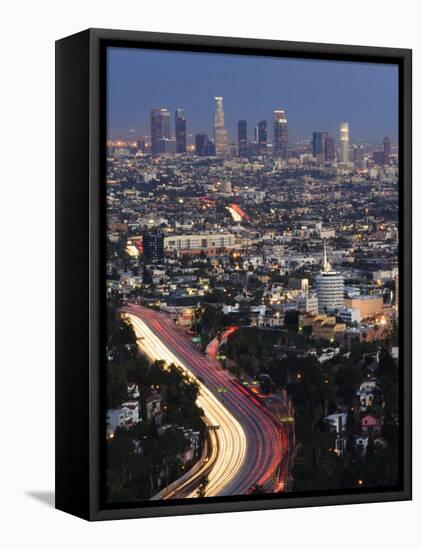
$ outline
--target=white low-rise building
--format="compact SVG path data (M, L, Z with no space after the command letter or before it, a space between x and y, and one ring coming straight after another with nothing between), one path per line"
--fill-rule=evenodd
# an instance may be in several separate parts
M222 311L224 315L226 315L232 313L238 313L239 311L239 307L240 307L238 303L234 304L236 305L228 305L224 304L222 308Z
M358 308L343 308L338 312L338 316L340 317L343 322L351 324L354 323L360 323L361 319L360 313L360 309Z
M340 351L340 348L325 348L324 350L323 348L321 355L318 356L318 360L321 364L327 361L332 359L338 355Z
M367 455L366 454L369 440L369 436L363 435L358 435L360 436L355 436L355 445L359 453L363 456Z
M347 420L347 413L335 413L325 417L324 419L330 426L330 427L334 429L337 434L339 434L345 431L346 430Z
M296 304L298 311L304 311L311 314L316 315L318 314L318 299L316 294L307 293L301 295L296 298Z
M107 437L112 437L118 427L128 429L140 421L139 409L139 405L138 401L129 401L122 404L120 408L110 409L107 412L106 418L107 424Z
M190 250L194 249L196 250L214 248L233 248L235 245L235 235L228 233L204 233L202 234L194 234L172 235L166 236L164 239L164 246L165 250Z
M374 402L376 391L378 387L378 380L374 378L363 381L356 393L359 398L362 411L366 411L368 407L372 406Z
M134 383L129 383L127 389L129 398L132 400L132 399L136 399L140 397L140 394L138 385Z

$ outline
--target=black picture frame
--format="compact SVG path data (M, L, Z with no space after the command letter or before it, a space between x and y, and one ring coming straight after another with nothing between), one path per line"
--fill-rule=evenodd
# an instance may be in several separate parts
M411 398L411 266L412 90L412 50L402 49L173 34L97 29L89 29L56 42L56 508L88 520L101 520L298 507L407 500L412 498L412 477L411 438L412 431ZM138 503L134 505L105 505L102 496L103 424L104 405L101 390L104 374L100 368L105 327L104 272L104 195L100 183L104 177L105 155L105 50L106 46L114 46L204 52L397 64L399 68L400 230L400 301L401 307L400 334L402 453L401 462L402 482L396 490L367 489L305 495L268 495L184 501Z

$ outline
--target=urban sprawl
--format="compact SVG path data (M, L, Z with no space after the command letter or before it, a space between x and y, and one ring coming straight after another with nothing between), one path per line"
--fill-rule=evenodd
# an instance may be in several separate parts
M107 495L110 502L294 492L392 487L399 483L399 384L398 313L399 309L398 232L398 150L388 137L380 137L378 146L350 140L348 122L339 122L339 136L318 129L306 139L290 140L286 111L274 109L270 133L267 120L258 121L251 141L246 120L238 120L236 140L232 142L225 127L223 97L215 97L214 135L188 133L189 124L183 108L172 112L166 108L150 109L150 135L107 141L107 367Z

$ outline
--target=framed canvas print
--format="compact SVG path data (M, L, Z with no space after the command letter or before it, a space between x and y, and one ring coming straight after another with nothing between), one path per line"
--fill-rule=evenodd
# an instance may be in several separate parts
M56 458L56 507L90 520L400 500L411 499L411 50L91 29L56 42L56 211L57 215Z

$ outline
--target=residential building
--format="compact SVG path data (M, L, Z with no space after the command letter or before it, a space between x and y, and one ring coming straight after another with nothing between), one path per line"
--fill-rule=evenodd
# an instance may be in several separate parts
M160 393L156 393L149 396L145 399L146 411L147 419L150 420L161 413L162 398Z
M362 433L367 434L380 433L381 429L381 421L377 418L371 415L365 415L367 416L363 416L360 420L360 424Z
M347 413L335 413L325 417L324 419L334 431L338 434L342 433L346 430L347 422Z
M107 431L107 437L113 437L115 431L118 427L128 429L140 421L139 408L139 402L135 400L123 403L120 408L110 409L108 410L106 415Z

